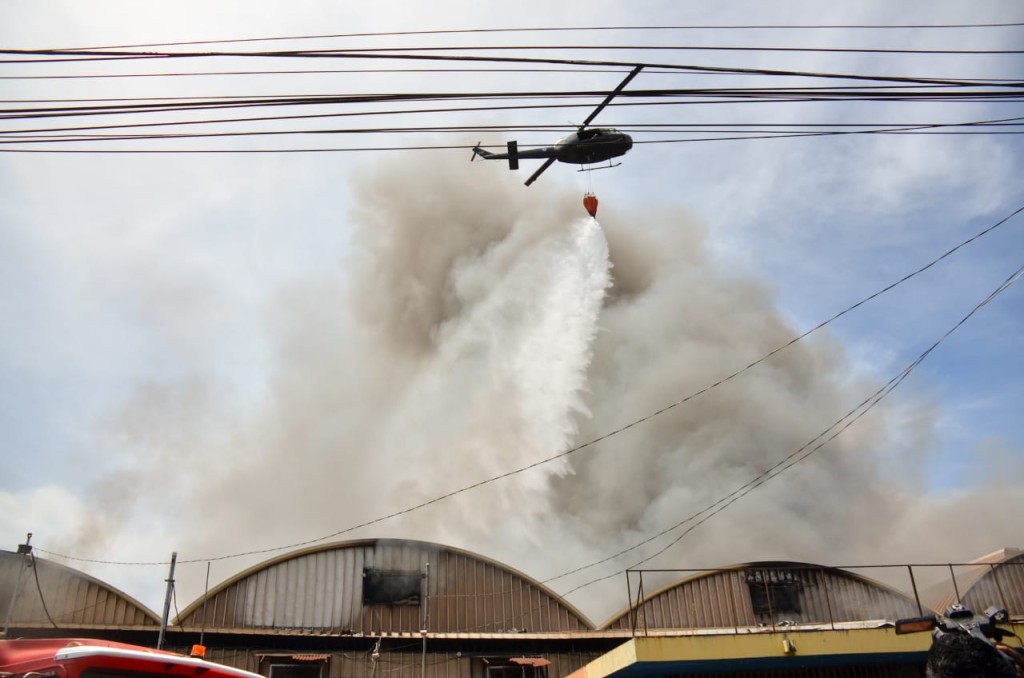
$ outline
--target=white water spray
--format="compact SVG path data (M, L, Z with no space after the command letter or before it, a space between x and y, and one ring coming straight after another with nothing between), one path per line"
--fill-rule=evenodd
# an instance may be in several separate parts
M478 257L464 259L453 267L448 291L460 312L448 318L435 332L436 355L415 375L394 414L383 449L401 449L403 461L401 488L426 498L468 480L479 480L550 456L569 445L575 434L574 416L585 411L581 397L600 311L610 280L607 244L597 221L583 218L557 230L538 231L542 225L521 224ZM481 532L493 527L493 517L512 509L519 515L543 516L548 505L546 485L549 476L565 472L564 464L552 463L506 482L488 487L486 498L478 494L466 498L465 509L486 502L490 508L487 512L466 510L451 538L462 542L471 523ZM525 537L532 531L527 523L516 522Z

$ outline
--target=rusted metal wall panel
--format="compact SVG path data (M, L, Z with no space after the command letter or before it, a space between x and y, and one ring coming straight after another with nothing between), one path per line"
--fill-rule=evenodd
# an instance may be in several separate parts
M159 617L123 593L81 572L41 558L35 558L35 570L23 556L9 551L0 551L0 615L6 620L9 615L12 626L25 625L51 625L51 620L59 627L90 627L159 626Z
M647 597L634 611L637 631L682 628L724 628L782 624L831 623L909 617L919 613L914 599L883 585L839 570L794 564L771 563L703 574L686 580ZM630 629L632 620L630 611L606 624L607 629Z
M306 629L314 632L379 634L414 633L424 628L424 612L429 608L428 629L433 632L498 633L532 631L569 631L590 629L589 622L571 607L562 603L543 586L499 564L462 551L424 542L392 540L367 540L330 546L282 557L246 572L212 592L206 604L206 628L233 629ZM429 576L426 580L426 601L402 605L363 605L364 568L413 572L423 572L429 562ZM201 598L183 611L179 626L196 629L203 624L203 607Z

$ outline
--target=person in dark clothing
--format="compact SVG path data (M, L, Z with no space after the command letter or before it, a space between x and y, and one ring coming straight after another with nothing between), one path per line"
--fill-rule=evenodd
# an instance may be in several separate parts
M926 678L1021 678L1009 660L1004 656L990 643L977 637L962 633L949 633L939 636L934 640L927 659L926 668Z

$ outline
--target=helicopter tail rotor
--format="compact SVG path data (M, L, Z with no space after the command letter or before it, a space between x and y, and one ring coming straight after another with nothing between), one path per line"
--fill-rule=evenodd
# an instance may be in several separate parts
M507 141L507 145L509 168L511 170L517 170L519 167L519 158L517 141L513 140Z

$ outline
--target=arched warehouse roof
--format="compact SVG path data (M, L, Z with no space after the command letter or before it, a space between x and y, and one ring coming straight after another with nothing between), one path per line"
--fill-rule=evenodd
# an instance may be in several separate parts
M10 551L0 550L0 614L15 628L48 628L111 629L131 627L159 627L161 621L157 615L126 594L80 571L40 558L34 558Z
M418 633L424 626L423 594L428 596L430 633L532 633L582 631L594 628L587 618L539 582L504 565L469 552L437 544L418 541L377 539L337 543L288 554L250 568L212 590L205 605L202 597L182 611L176 624L188 629L204 626L208 630L228 631L253 629L304 632L371 634ZM429 577L422 576L429 562Z
M958 602L957 591L961 602L975 613L981 613L991 606L1004 607L1014 619L1024 618L1024 551L1014 548L1002 550L973 562L967 569L956 575L956 588L950 580L937 587L938 592L932 595L929 600L937 611L942 612L951 604Z
M608 629L658 629L750 627L786 623L804 624L845 622L903 618L919 615L916 600L883 584L844 570L797 562L767 561L738 565L697 575L667 586L644 598L630 610L626 610L614 617L601 628Z

